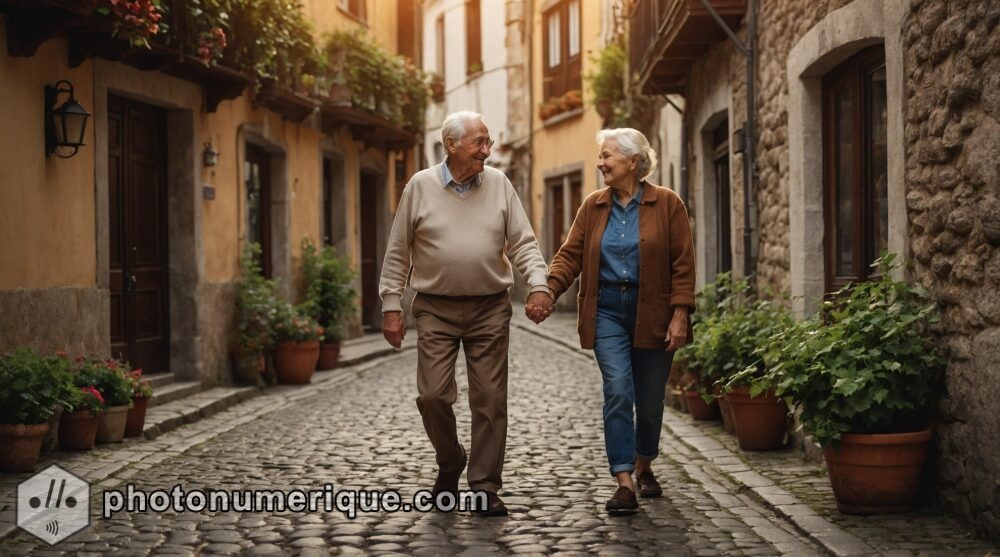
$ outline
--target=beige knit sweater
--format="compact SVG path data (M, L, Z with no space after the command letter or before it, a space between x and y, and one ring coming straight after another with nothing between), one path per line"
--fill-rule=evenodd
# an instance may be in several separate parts
M517 195L507 177L499 170L487 166L480 176L481 182L464 199L442 182L440 164L415 174L403 191L388 243L383 265L379 289L384 312L401 310L400 299L407 283L419 293L452 296L490 295L506 290L513 285L511 261L526 278L531 291L548 291L546 280L547 268L532 229Z

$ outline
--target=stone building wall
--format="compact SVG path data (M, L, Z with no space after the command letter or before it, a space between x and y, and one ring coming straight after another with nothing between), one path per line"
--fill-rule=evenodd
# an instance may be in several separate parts
M950 359L946 374L947 391L940 405L936 459L941 503L964 516L989 535L1000 536L1000 397L996 389L1000 382L1000 122L1000 4L983 0L911 0L904 23L907 109L905 129L907 204L914 261L913 275L944 307L941 326Z

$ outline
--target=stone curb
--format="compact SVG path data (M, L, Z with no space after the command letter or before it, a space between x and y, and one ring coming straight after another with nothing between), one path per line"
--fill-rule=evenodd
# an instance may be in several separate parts
M412 341L399 350L388 346L343 359L337 369L317 372L310 384L270 386L262 389L254 387L216 387L184 399L150 409L143 437L127 438L122 444L98 446L96 450L83 453L67 453L65 458L52 463L70 467L94 485L109 488L119 485L144 469L183 453L194 446L204 443L243 424L275 411L287 405L355 379L378 367L378 359L405 353L416 346ZM16 485L0 489L0 503L12 502L8 508L0 512L0 540L18 531L13 502L16 496ZM184 424L192 427L179 429Z
M745 464L733 464L743 460L694 425L688 425L669 408L664 414L664 423L674 436L693 450L700 453L730 479L749 493L757 500L833 555L840 557L875 554L875 550L857 537L822 517L813 509L766 477L755 471ZM532 324L514 319L512 325L542 338L554 342L592 359L591 351L581 349L574 341L540 329Z

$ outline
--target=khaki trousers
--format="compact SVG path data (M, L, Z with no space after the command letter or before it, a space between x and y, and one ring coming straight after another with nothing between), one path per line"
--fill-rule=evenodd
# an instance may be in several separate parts
M457 399L455 366L460 342L463 346L467 362L472 439L469 455L468 481L471 489L498 492L502 485L501 478L505 452L507 424L507 388L509 331L512 309L508 291L489 296L451 297L417 294L412 304L418 335L417 405L427 434L435 450L437 462L443 471L453 471L461 458L453 406Z

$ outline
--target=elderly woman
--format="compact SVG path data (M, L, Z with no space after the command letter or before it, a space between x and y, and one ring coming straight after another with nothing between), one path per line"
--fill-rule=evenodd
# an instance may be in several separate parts
M658 497L663 493L649 466L658 453L666 383L674 352L691 340L690 314L694 307L694 253L686 207L677 195L670 190L645 181L656 165L656 156L642 132L628 128L601 131L596 137L600 149L597 166L607 186L587 196L576 216L566 240L554 258L548 272L548 284L557 298L580 276L578 303L578 329L582 348L594 350L603 380L605 445L611 472L619 486L606 505L607 512L615 514L635 512L638 507L633 470L641 497Z

